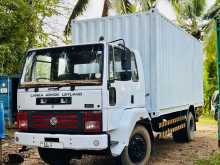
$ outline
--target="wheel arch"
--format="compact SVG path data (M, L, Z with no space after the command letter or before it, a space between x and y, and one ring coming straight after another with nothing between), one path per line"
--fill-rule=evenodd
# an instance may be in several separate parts
M111 141L116 142L118 143L115 145L111 145L110 148L111 152L113 156L119 156L127 145L128 145L130 137L137 124L141 124L142 125L146 128L149 129L149 133L152 138L152 136L151 125L149 124L151 119L148 113L145 108L136 108L132 109L129 109L125 110L123 114L121 115L121 119L119 123L117 128L108 132L110 136Z
M145 119L143 119L137 122L136 125L141 125L145 127L148 131L150 135L151 140L153 143L154 139L153 130L151 121L147 118Z

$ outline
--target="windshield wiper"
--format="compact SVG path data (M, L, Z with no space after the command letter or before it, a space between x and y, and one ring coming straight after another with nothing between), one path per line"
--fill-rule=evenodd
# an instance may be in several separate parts
M99 84L102 82L99 80L64 80L60 82L72 84L74 85L77 84L77 85L82 84Z
M57 81L45 83L35 82L28 82L21 84L21 87L26 89L31 88L35 88L35 91L38 91L38 88L41 87L50 87L51 91L53 89L57 89L58 91L61 87L70 86L72 91L73 90L75 89L75 86L88 85L97 85L101 84L101 81L93 80L64 80L62 81Z

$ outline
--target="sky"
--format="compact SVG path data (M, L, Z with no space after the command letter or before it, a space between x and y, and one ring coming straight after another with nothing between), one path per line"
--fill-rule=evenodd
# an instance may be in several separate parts
M62 7L58 9L60 13L61 14L57 16L53 16L49 18L46 18L44 22L46 23L45 27L45 31L52 35L53 36L58 36L56 37L52 37L58 45L65 45L62 41L63 37L63 32L69 16L77 0L61 0L60 4L58 5L62 6ZM80 19L85 19L101 17L102 12L101 14L102 8L103 8L104 0L89 0L89 4L87 9L85 13L77 19L82 20ZM175 21L175 14L168 0L158 0L156 9L157 8L161 14L162 14L172 21ZM214 0L207 0L207 9L216 1ZM111 14L114 15L114 13Z

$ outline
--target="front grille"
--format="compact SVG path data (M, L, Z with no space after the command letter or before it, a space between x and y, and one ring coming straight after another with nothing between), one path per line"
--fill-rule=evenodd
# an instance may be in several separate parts
M75 111L68 112L58 111L40 111L42 112L36 111L32 112L31 112L29 116L29 131L33 132L37 132L56 133L78 133L82 132L83 128L83 122L82 118L83 116L81 112Z

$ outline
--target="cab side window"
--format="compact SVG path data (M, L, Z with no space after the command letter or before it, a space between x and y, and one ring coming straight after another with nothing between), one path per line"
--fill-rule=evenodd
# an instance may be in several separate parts
M110 45L109 50L109 80L126 81L127 81L131 80L131 76L130 77L129 74L131 75L131 72L130 70L126 70L124 64L122 60L128 58L126 59L131 59L130 56L130 54L128 52L124 53L124 50L117 47L111 47Z
M113 47L111 46L109 46L109 64L108 68L109 72L109 80L112 81L114 80L114 53L113 55L114 51L113 53Z
M119 81L123 81L123 75L125 72L125 71L122 66L122 57L124 54L123 50L122 50L118 48L114 48L114 54L115 60L114 58L115 62L114 60L114 65L115 79Z

